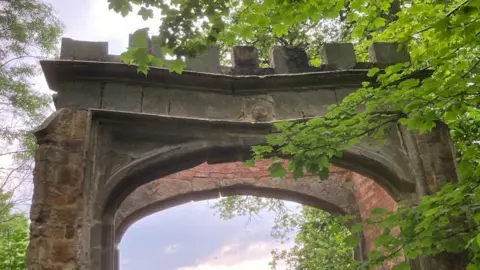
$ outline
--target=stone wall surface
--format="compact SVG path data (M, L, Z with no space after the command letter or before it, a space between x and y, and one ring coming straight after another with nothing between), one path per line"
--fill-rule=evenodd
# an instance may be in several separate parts
M82 225L82 221L77 218L82 211L82 190L84 167L84 142L86 134L87 112L83 111L62 109L51 116L36 132L37 141L39 145L35 155L35 167L33 175L34 188L30 216L31 221L30 228L30 241L27 252L27 264L29 270L72 270L77 269L78 263L76 259L77 245L79 238L78 230Z

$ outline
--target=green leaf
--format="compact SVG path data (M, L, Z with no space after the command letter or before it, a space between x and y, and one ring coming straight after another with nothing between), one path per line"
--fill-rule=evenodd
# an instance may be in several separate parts
M409 270L410 268L410 266L407 261L406 263L405 261L403 262L402 262L393 266L392 269L393 270Z
M319 58L315 58L310 60L310 64L315 67L319 67L321 64L321 59Z
M383 208L374 208L373 210L372 208L371 214L374 215L383 215L389 213L389 211L387 209Z
M288 26L285 24L276 24L274 25L273 26L273 33L276 37L280 37L284 35L288 32Z
M368 71L367 75L368 77L372 77L376 75L380 70L379 68L375 67L373 68L372 68Z
M386 22L385 18L379 17L378 17L373 21L373 25L375 28L379 28L385 26L385 22Z
M283 167L281 162L275 162L277 163L273 163L268 169L271 175L271 177L276 178L282 178L285 176L286 172L285 168Z
M388 76L389 75L399 72L403 67L404 65L403 63L399 63L397 64L388 66L385 70L385 72Z
M324 168L318 171L319 175L319 176L321 180L327 180L329 176L330 173L329 168Z
M166 61L166 66L170 72L174 72L178 74L180 74L182 73L185 66L186 65L184 61L180 59L175 59L177 60L172 60Z
M270 25L270 21L271 22L269 17L265 16L259 16L258 19L258 25L261 27L267 27Z
M474 262L469 264L468 265L466 269L467 270L476 270L480 269L480 263L478 262Z
M148 35L148 28L142 28L144 29L139 29L134 32L133 34L132 47L137 48L148 48L148 43L147 39Z
M375 247L380 247L385 245L389 243L393 238L394 237L388 234L381 234L375 238L373 242L374 242Z
M127 51L122 53L119 57L121 61L127 64L131 64L133 63L135 59L133 54L135 51L135 49L131 48L130 47Z
M350 235L345 238L345 240L346 244L350 247L352 247L352 248L357 246L360 240L359 239L359 238L354 235Z
M158 57L153 57L150 62L151 64L151 66L159 67L163 67L165 63L163 59Z
M244 39L248 39L252 37L253 35L253 27L249 26L244 26L243 28L242 26L240 33L240 37L242 37Z
M141 16L143 20L146 20L150 18L153 18L153 11L152 9L148 9L144 7L140 7L142 8L137 12L139 13L137 14Z
M399 84L399 88L406 88L408 89L413 88L419 85L420 81L421 80L415 79L408 79L403 81Z
M246 161L245 160L244 165L248 167L252 167L255 166L255 160L251 159L250 159Z
M353 225L350 230L352 233L352 234L360 232L363 230L363 227L361 223L357 223Z
M247 22L253 25L257 24L261 19L261 17L264 17L257 14L253 13L249 13L251 14L247 15Z

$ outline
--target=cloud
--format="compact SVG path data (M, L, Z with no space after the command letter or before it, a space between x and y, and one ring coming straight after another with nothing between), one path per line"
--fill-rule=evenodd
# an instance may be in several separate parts
M270 269L269 263L271 260L271 250L278 248L288 248L290 244L284 245L266 241L259 241L243 245L241 244L227 244L223 246L207 259L195 265L179 267L175 270L242 270L246 269L253 270L263 270ZM284 269L285 265L279 264L276 269Z
M164 253L169 254L173 254L177 252L180 248L180 245L178 244L171 244L173 245L169 245L164 249Z
M139 8L134 6L133 10L128 16L124 17L108 8L108 2L105 0L88 0L76 1L54 0L46 0L51 3L57 12L59 17L66 26L64 35L74 39L92 41L109 41L109 54L119 54L125 50L128 45L128 34L133 32L138 29L142 28L149 27L151 34L157 34L160 24L160 10L154 10L154 18L146 21L136 14Z

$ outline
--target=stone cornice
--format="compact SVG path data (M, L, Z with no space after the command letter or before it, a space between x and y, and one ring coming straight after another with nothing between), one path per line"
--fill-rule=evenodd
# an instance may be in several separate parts
M136 66L115 62L110 62L59 60L41 60L41 65L50 89L58 92L62 90L60 86L62 82L81 81L95 81L133 84L145 86L166 86L177 89L224 93L237 95L298 90L311 90L359 87L363 81L371 80L367 75L367 69L358 69L286 74L256 75L231 75L207 73L185 70L181 75L169 72L166 68L160 68L152 67L147 76L137 72Z

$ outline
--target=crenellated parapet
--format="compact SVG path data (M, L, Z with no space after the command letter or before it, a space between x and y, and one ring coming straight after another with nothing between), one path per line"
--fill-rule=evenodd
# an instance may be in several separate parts
M219 47L215 46L208 47L204 52L191 59L186 59L186 70L205 73L232 75L260 75L306 73L327 71L358 70L368 69L372 67L383 67L392 64L410 61L408 51L394 43L375 43L368 48L369 62L358 62L355 53L353 43L326 43L321 48L320 54L322 66L317 67L311 66L305 48L296 47L276 46L270 49L269 67L260 67L260 63L257 49L252 46L234 46L230 54L232 67L221 66L221 57ZM65 60L111 62L121 62L119 55L108 55L108 42L101 42L79 41L68 38L62 38L61 59ZM153 41L156 37L146 37L150 53L155 56L163 58L160 48L154 45ZM130 34L130 45L133 39Z

